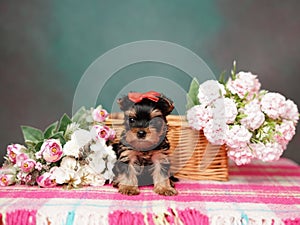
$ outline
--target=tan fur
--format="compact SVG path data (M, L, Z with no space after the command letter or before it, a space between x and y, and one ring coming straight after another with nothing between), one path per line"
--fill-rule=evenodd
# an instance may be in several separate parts
M153 118L158 116L162 116L162 112L160 110L156 109L154 109L151 113L150 115L152 119Z
M154 192L161 195L172 196L170 195L175 195L177 194L177 190L174 188L170 182L169 176L166 177L162 175L161 170L162 170L161 163L162 163L169 160L168 159L167 155L163 154L155 154L151 157L153 157L154 167L153 173L152 173L154 184Z
M167 103L162 108L155 108L151 111L147 112L148 114L146 123L141 119L141 121L135 121L131 122L126 119L131 118L136 120L140 119L138 115L139 111L134 108L134 104L128 108L128 101L127 97L119 100L120 107L124 112L126 120L125 121L126 129L122 134L121 140L118 149L118 166L116 167L117 175L114 180L115 187L118 187L120 193L128 195L134 195L139 194L138 185L144 175L148 178L149 175L152 176L154 185L154 192L161 195L169 196L176 195L177 192L170 180L169 168L170 164L168 157L169 151L169 143L166 136L168 129L165 116L173 110L174 106L172 101L163 96L159 96ZM145 131L146 135L141 137L139 131ZM142 122L142 127L140 124L136 125L135 122ZM125 103L123 106L123 100Z

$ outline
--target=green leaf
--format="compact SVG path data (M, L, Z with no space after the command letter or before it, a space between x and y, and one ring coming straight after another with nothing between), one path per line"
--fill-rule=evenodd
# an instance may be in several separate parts
M231 76L234 81L236 78L236 62L234 59L233 63L233 67L231 71Z
M52 135L49 139L59 139L62 146L66 143L66 140L64 139L64 135L63 131L60 131Z
M187 104L186 106L187 110L191 108L196 105L199 105L200 104L197 96L199 91L199 84L196 78L193 78L193 79L190 85L189 91L187 95Z
M63 133L65 132L68 125L72 123L72 121L69 117L68 115L64 114L60 121L59 126L59 127L58 131L62 131Z
M51 135L52 136L57 130L58 122L56 121L57 122L53 123L46 128L44 132L44 139L49 139Z
M38 152L39 151L41 147L44 142L42 141L40 142L38 142L35 146L34 150L36 151L34 152Z
M85 115L86 111L85 107L81 107L75 114L72 118L73 123L74 122L78 122L81 121L83 116Z
M37 144L38 142L43 141L44 136L42 131L38 129L28 126L21 126L21 128L25 142L25 143L29 143L31 145Z
M224 86L226 82L225 79L226 71L225 70L221 72L223 73L220 74L219 80L219 83L223 84Z

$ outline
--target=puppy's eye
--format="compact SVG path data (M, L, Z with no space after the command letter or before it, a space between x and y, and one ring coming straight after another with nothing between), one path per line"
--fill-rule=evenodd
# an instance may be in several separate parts
M134 123L135 121L135 119L131 117L130 119L129 117L129 123Z

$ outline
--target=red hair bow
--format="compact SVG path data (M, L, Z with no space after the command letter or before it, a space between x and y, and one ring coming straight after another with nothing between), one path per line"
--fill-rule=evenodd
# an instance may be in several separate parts
M145 98L155 102L158 102L159 100L159 96L161 96L161 94L157 92L153 91L149 91L149 92L142 93L136 92L132 92L128 93L128 97L132 102L136 103L141 102L144 98L145 100Z

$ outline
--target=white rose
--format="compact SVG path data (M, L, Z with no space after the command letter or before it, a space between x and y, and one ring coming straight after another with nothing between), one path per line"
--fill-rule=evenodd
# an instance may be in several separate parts
M84 177L84 185L98 186L102 186L104 185L106 180L102 174L95 172L95 171L90 165L86 165L80 169L79 174L82 177Z
M71 135L71 140L66 143L63 148L64 154L68 156L73 156L77 158L78 157L80 148L87 144L92 138L91 134L88 131L81 129L77 130Z

